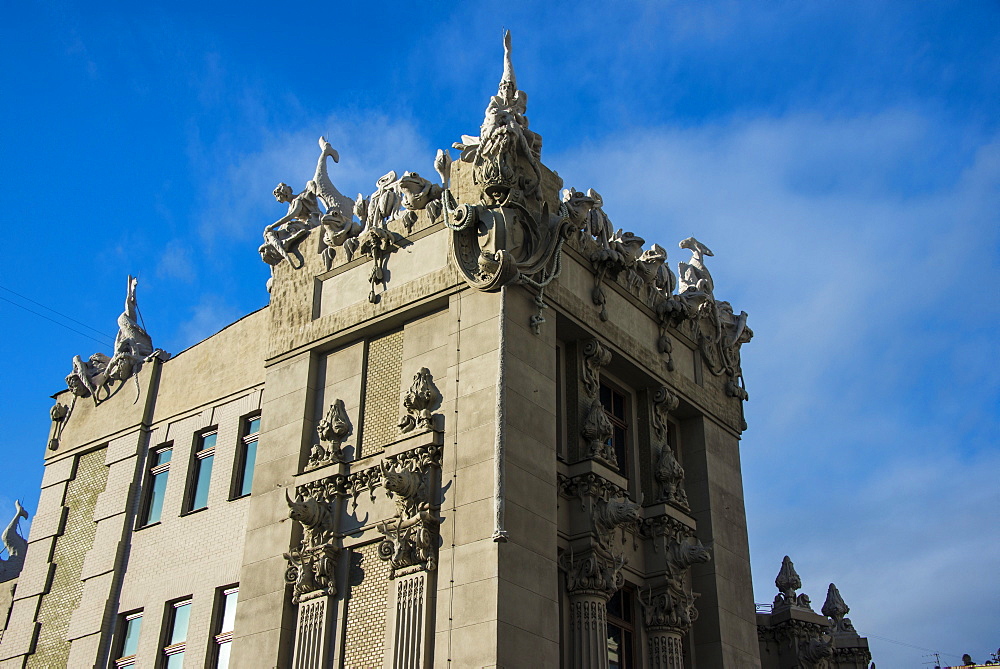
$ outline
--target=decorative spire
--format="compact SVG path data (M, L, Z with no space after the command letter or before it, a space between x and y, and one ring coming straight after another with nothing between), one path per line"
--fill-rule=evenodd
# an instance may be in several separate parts
M838 589L832 582L829 586L827 596L821 610L823 614L833 620L835 632L855 632L853 625L849 619L845 617L850 611L840 594Z
M797 606L811 610L810 598L805 594L796 594L796 590L801 588L801 580L794 567L793 563L787 555L783 559L781 568L775 580L775 584L779 591L774 600L774 609L792 606Z
M515 91L517 87L511 56L511 33L507 29L504 36L504 64L503 73L501 81L501 86L506 83Z

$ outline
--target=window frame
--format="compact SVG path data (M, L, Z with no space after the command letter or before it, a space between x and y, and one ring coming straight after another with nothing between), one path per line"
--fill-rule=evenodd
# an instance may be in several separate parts
M598 395L599 401L606 387L612 394L611 400L612 412L601 402L605 414L613 428L620 428L623 432L622 452L625 457L625 462L622 461L613 441L611 445L615 452L618 473L628 480L632 488L632 482L636 480L635 471L637 459L635 451L635 437L634 430L636 423L634 412L636 404L634 393L624 384L619 381L614 377L602 372L600 377ZM615 393L622 397L624 419L613 415L614 400ZM615 439L613 431L611 439Z
M235 596L234 603L234 623L235 621L235 608L239 602L239 583L221 587L216 590L215 604L212 621L212 633L209 639L209 647L206 661L206 665L218 669L220 652L223 646L232 642L233 636L233 629L226 630L222 629L225 622L226 607L229 595Z
M166 603L160 646L156 666L162 668L166 668L172 656L186 653L187 639L190 628L190 622L191 610L186 611L188 616L183 641L171 642L176 626L178 609L186 606L190 607L193 603L193 598L188 596Z
M629 662L623 669L637 669L642 666L642 661L637 612L636 591L630 584L626 584L609 599L606 611L606 625L608 629L607 635L610 641L610 628L614 627L629 635L630 642L628 646ZM611 614L610 601L616 597L621 597L623 612L630 614L631 620ZM628 598L626 607L625 596ZM608 652L610 657L610 646Z
M170 441L158 445L148 451L147 460L147 465L144 477L141 505L136 520L136 530L157 525L162 522L163 510L169 479L170 466L173 459L174 443ZM156 480L159 475L164 475L163 499L160 504L160 512L156 520L151 521L149 517L154 498ZM155 464L148 464L158 460L160 455L168 451L172 454L169 460Z
M114 655L117 656L113 661L113 666L117 669L136 666L136 661L138 648L130 655L123 655L128 635L127 633L132 621L139 620L139 628L137 633L141 635L142 627L143 609L140 609L118 614L117 631L117 637L115 641L115 647Z
M218 445L218 426L213 426L196 433L192 445L191 456L189 460L187 483L183 510L181 515L186 515L207 509L210 495L212 470L214 470L214 459ZM212 458L212 465L208 472L206 485L204 506L195 507L196 498L198 493L198 488L204 474L203 467L204 459ZM204 447L205 439L214 436L215 440L211 447Z
M255 412L241 417L240 428L240 442L238 446L238 456L235 460L229 500L235 500L250 496L252 492L253 473L251 473L247 492L243 492L243 487L246 471L249 448L254 443L254 468L255 468L257 452L256 451L261 431L259 424L256 432L249 432L252 421L261 419L261 412Z

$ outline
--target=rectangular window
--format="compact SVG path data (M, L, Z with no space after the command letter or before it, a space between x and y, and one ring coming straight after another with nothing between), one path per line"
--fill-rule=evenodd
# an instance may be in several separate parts
M167 625L165 637L165 644L163 650L164 659L163 666L167 669L178 669L183 666L183 661L186 648L186 639L190 614L191 599L174 602L168 606L166 619Z
M612 426L612 434L608 442L615 454L619 472L628 478L630 471L630 461L627 442L628 434L628 405L626 395L602 381L600 385L600 400L607 416Z
M222 589L217 608L215 627L216 632L213 637L215 662L213 666L217 669L228 669L229 663L238 594L238 586Z
M251 491L260 427L260 416L245 418L243 430L243 444L234 490L234 498L249 495Z
M170 460L172 455L172 449L168 447L154 451L147 481L147 495L141 520L140 526L150 525L160 521L168 477Z
M623 588L612 596L607 605L607 628L609 669L631 669L636 666L634 623L634 601L631 589Z
M134 667L136 662L136 655L142 620L142 611L121 615L119 626L118 657L115 662L115 666L119 668L126 667Z
M193 469L192 486L190 495L188 512L207 508L210 483L217 437L216 432L202 434L198 439L193 461Z

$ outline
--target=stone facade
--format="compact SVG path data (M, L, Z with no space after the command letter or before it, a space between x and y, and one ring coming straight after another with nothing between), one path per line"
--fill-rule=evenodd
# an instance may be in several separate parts
M370 196L353 203L333 187L327 159L339 157L322 137L316 175L298 195L283 183L274 192L289 214L266 228L260 257L271 266L270 304L173 358L155 353L136 361L129 377L104 379L94 402L75 400L72 386L55 399L70 412L53 424L42 495L0 650L0 666L156 666L182 651L189 666L211 666L230 653L232 667L760 667L761 659L753 601L739 450L745 398L739 348L751 338L745 315L716 297L705 245L690 237L678 245L692 254L671 273L664 248L613 228L599 194L568 189L541 161L541 137L527 127L525 94L517 87L507 35L502 79L477 137L462 136L459 159L438 152L439 185L410 172L383 176ZM224 623L227 594L239 587L232 629ZM248 466L253 470L249 495L242 487ZM52 600L70 604L52 618ZM178 638L180 610L189 620ZM71 545L75 560L57 559Z

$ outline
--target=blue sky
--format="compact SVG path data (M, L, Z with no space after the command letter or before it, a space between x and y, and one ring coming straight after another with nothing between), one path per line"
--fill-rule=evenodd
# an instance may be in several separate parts
M859 630L869 635L879 667L921 667L931 649L953 662L965 651L982 660L1000 644L1000 530L995 519L1000 508L1000 376L995 365L1000 258L1000 6L984 2L726 2L325 4L109 3L94 5L26 1L7 9L0 42L1 213L8 239L0 276L0 353L4 357L0 513L18 496L35 508L52 393L59 389L73 357L111 348L128 273L140 273L139 304L155 344L175 353L266 302L267 269L256 254L261 227L282 214L270 191L280 179L299 188L313 173L316 136L326 134L342 155L332 179L345 194L367 193L388 169L432 172L433 152L476 130L499 75L501 26L512 28L518 83L528 94L532 128L544 137L543 161L574 187L601 191L612 222L668 249L672 265L685 257L675 243L693 234L712 248L716 293L749 313L756 336L743 352L750 396L742 451L756 600L770 601L782 555L791 555L814 602L821 603L830 580L838 584ZM8 299L103 340L106 346L14 306ZM18 293L104 333L100 335L13 294Z

